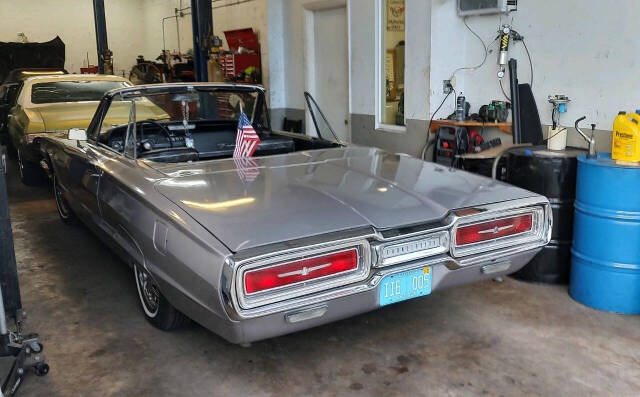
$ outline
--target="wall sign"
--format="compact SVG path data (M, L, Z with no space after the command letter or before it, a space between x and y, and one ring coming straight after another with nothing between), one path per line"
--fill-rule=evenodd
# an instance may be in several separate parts
M387 13L386 17L387 21L387 31L396 32L405 32L405 13L406 9L405 4L405 0L386 0L387 8Z

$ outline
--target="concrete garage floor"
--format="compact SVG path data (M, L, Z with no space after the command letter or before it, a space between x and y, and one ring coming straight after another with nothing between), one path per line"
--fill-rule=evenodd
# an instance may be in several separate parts
M593 310L570 300L566 287L528 284L507 278L504 283L486 282L448 290L315 329L257 343L248 349L233 345L195 324L174 333L164 333L149 325L141 314L131 271L82 226L67 226L59 221L49 187L27 188L16 181L14 174L10 177L10 201L24 308L28 313L27 331L39 331L52 372L42 379L30 374L19 394L25 396L130 396L365 395L485 395L489 396L640 395L640 317L616 315Z

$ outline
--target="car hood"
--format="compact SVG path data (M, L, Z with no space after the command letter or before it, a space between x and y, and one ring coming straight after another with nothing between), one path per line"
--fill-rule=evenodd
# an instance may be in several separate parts
M455 209L529 197L536 194L488 178L430 163L405 155L387 153L378 149L361 147L319 150L253 159L249 162L230 159L178 165L157 163L147 163L168 177L157 183L156 188L160 193L179 206L233 251L246 248L370 225L379 230L442 220L451 210Z
M79 102L59 103L43 105L29 109L32 113L37 113L44 125L45 131L66 130L73 128L79 128L86 129L91 121L99 103L95 101L88 102Z

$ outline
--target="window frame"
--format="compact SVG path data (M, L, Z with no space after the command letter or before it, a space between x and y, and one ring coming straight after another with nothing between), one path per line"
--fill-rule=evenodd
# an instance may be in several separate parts
M386 53L385 37L384 33L386 29L386 20L385 20L387 5L386 0L375 0L375 131L380 132L406 133L407 129L406 124L406 112L404 116L405 125L401 126L394 124L383 123L383 118L386 102L386 88L383 83ZM406 110L407 92L407 85L405 84L404 93L405 105ZM406 76L407 67L406 60L406 45L405 48L405 56L404 75ZM405 12L405 44L407 36L406 11Z

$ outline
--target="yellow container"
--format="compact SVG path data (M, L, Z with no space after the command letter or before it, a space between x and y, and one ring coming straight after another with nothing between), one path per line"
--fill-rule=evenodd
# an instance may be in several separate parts
M612 159L617 161L635 163L640 162L640 115L636 113L628 114L624 112L620 112L614 121L612 137Z

